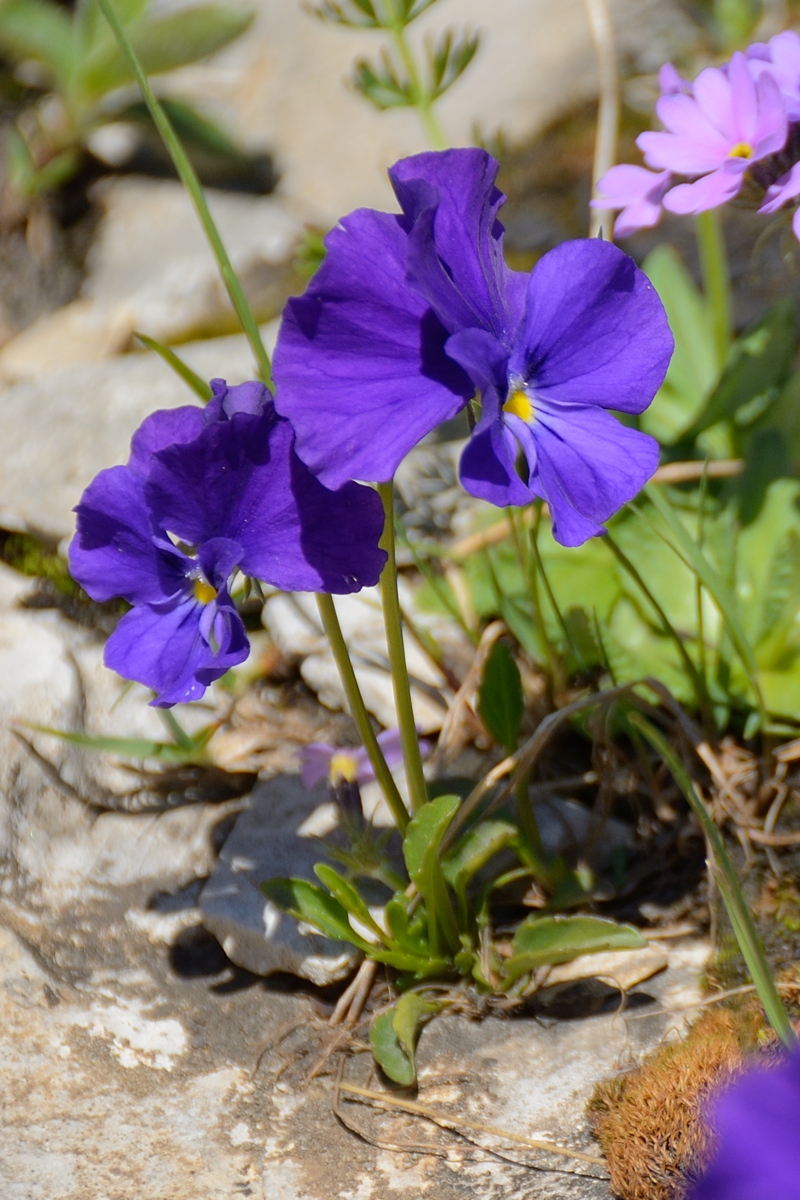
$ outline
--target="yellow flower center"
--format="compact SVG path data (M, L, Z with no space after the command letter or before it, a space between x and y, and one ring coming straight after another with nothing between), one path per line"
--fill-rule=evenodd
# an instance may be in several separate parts
M357 775L358 765L353 754L341 750L332 756L329 769L329 779L331 784L335 785L341 781L351 783L355 781Z
M216 598L217 594L216 589L204 580L199 578L194 581L194 593L197 600L202 604L206 605Z
M534 414L533 406L527 394L524 390L520 389L513 392L508 398L503 406L503 411L507 413L515 416L526 422L530 422L533 418Z
M729 157L735 157L744 159L748 159L752 157L754 151L753 146L745 142L738 142L729 150Z

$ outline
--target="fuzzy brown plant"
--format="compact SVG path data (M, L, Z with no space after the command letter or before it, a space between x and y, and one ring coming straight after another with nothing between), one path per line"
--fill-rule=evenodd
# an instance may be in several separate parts
M712 1137L700 1114L710 1093L730 1080L741 1069L744 1053L756 1044L761 1019L751 1011L732 1012L719 1009L705 1013L694 1025L685 1040L664 1046L635 1070L599 1085L589 1104L589 1117L607 1160L614 1192L624 1200L681 1200L709 1157Z

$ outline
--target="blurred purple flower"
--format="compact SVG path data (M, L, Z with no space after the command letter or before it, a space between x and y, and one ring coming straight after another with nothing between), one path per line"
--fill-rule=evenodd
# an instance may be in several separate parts
M735 53L726 72L716 68L703 69L694 82L692 95L668 94L659 99L655 108L667 132L645 132L636 139L648 166L694 178L694 182L676 185L664 197L664 207L675 213L698 213L722 204L738 193L748 167L783 148L788 130L786 110L778 84L768 71L754 80L744 54Z
M365 748L339 748L323 743L312 743L303 748L300 755L302 764L301 779L305 787L312 788L324 779L334 788L341 782L356 783L361 786L373 781L375 776ZM377 739L389 767L402 763L402 749L399 729L395 728L380 733ZM427 743L421 743L421 747L427 748Z
M621 164L610 169L597 184L599 198L591 202L592 207L600 209L623 209L614 225L614 236L625 237L639 230L655 226L661 218L663 198L675 178L669 170L656 173L635 165Z
M387 556L377 547L383 524L382 505L373 490L349 482L334 493L324 488L294 454L292 427L276 415L269 392L258 382L231 388L215 379L212 399L205 409L191 406L151 414L133 436L129 464L104 470L90 483L77 507L77 532L70 548L70 571L93 599L103 601L122 595L133 607L119 622L106 647L105 662L110 668L155 690L159 707L198 699L211 682L247 657L249 641L228 589L235 570L288 590L351 592L376 582Z
M746 55L750 71L754 79L758 80L765 74L770 75L777 83L784 100L788 121L793 122L800 120L800 38L796 32L789 30L775 36L767 43L756 43L747 48Z
M602 531L601 524L638 491L657 467L658 449L652 438L619 423L607 409L637 414L649 405L666 372L673 345L662 304L648 280L622 251L598 240L568 241L546 254L529 276L506 267L497 213L505 199L493 184L499 164L481 149L425 153L397 163L389 175L403 212L399 216L362 209L343 219L326 240L327 256L304 296L287 304L275 356L276 405L296 429L298 454L328 487L348 478L388 481L407 452L439 423L455 415L479 391L483 414L461 458L461 480L468 492L499 505L524 504L539 496L549 503L555 537L565 545L577 545Z
M753 1068L738 1079L717 1098L711 1109L710 1121L718 1139L715 1156L707 1172L690 1193L689 1200L795 1200L800 1194L800 1050L794 1050L776 1068Z

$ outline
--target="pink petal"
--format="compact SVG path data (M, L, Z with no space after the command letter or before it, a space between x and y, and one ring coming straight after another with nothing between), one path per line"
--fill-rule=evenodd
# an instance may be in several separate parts
M642 151L648 166L659 169L665 169L684 175L700 175L719 168L728 156L729 143L719 135L702 142L698 137L692 138L674 135L670 133L648 131L638 136L637 144Z
M782 177L767 190L765 198L758 212L769 214L776 212L786 203L800 195L800 163L796 163L788 173Z
M756 84L758 99L758 117L754 134L754 157L761 158L769 154L776 153L784 147L788 134L788 124L785 103L777 83L771 74L764 72Z
M729 69L731 102L733 120L729 128L732 142L744 142L751 144L755 137L759 112L755 85L747 65L747 61L741 52L737 52L732 57Z
M664 207L669 211L680 214L696 214L718 206L735 196L740 189L744 173L720 169L709 174L693 183L679 185L669 191L663 201Z
M742 140L735 136L735 102L730 80L719 69L707 68L699 74L694 82L693 93L698 106L706 118L726 140Z

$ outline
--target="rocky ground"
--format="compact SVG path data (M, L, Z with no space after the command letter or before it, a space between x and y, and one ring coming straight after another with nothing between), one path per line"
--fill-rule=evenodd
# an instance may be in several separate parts
M178 714L189 730L217 716L233 716L214 744L220 765L239 772L234 783L184 774L166 783L62 743L40 727L161 739L165 730L141 689L126 690L102 665L103 619L47 584L0 564L0 1054L3 1101L0 1179L7 1200L227 1200L241 1195L283 1200L384 1200L391 1197L607 1197L602 1166L523 1145L537 1138L595 1158L583 1109L595 1083L672 1034L695 1000L708 945L695 937L657 943L631 957L593 965L606 982L564 975L539 1014L512 1020L466 1012L434 1021L421 1037L419 1103L437 1111L439 1124L402 1109L382 1111L335 1087L339 1058L325 1059L335 1034L326 1024L335 992L286 974L263 980L277 966L320 982L341 977L340 948L267 921L256 883L278 852L309 857L309 844L298 849L297 829L325 799L298 792L296 748L305 741L347 732L339 684L310 609L280 596L268 599L250 673L267 650L301 670L294 707L265 689L232 695L215 688L207 706ZM0 396L6 413L0 448L0 532L31 535L44 550L64 549L72 530L72 507L96 471L125 459L131 433L153 409L190 402L192 396L156 355L136 350L134 330L173 344L199 374L243 381L253 368L188 202L175 182L122 177L96 185L97 220L78 295L16 333L0 350ZM328 225L351 206L389 203L385 165L424 146L413 113L374 114L341 82L355 56L375 49L369 36L315 23L294 0L260 0L253 31L213 62L179 73L175 94L206 98L252 150L272 152L282 179L275 196L212 195L211 204L270 341L283 299L299 285L294 264L305 221ZM478 0L443 0L426 19L428 28L459 20L486 28L485 45L473 71L442 105L442 121L454 140L467 140L474 122L519 141L593 91L595 71L580 0L500 0L490 13ZM612 5L624 54L645 71L657 67L686 33L682 18L662 0L619 0ZM363 686L371 709L385 726L394 715L372 597L345 604L342 621L358 636ZM411 642L422 728L438 730L451 693L446 680ZM348 1060L342 1085L382 1090L363 1053Z

